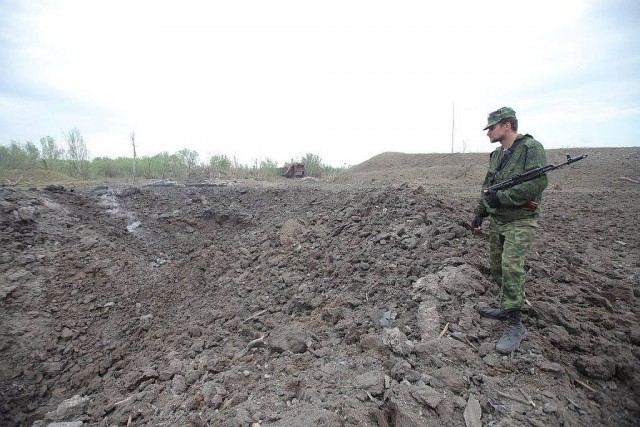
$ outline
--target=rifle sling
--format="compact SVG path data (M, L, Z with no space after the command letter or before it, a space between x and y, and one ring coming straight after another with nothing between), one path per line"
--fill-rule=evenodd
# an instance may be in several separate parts
M512 154L524 139L525 138L520 138L513 143L509 149L503 151L502 156L499 162L495 172L491 180L492 186L495 182L496 178L500 173L506 163Z

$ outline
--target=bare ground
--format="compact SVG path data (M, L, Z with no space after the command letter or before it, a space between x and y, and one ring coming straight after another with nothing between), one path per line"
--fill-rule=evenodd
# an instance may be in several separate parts
M25 189L0 186L0 424L32 426L65 421L83 425L360 426L518 426L638 425L640 418L639 238L640 148L569 150L572 155L588 153L588 159L552 173L536 241L528 257L527 304L524 321L530 333L512 359L493 351L503 325L477 316L476 306L494 302L495 288L489 274L487 241L467 228L489 157L485 154L413 155L387 152L351 169L348 173L320 181L232 182L228 185L48 187ZM549 162L563 162L564 151L549 150Z

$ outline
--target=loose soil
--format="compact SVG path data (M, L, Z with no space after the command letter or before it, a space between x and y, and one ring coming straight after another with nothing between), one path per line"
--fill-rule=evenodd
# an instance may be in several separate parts
M0 425L40 426L63 421L96 426L148 425L153 426L478 426L634 426L640 424L640 265L638 207L640 203L640 148L568 150L573 155L588 153L587 159L551 173L535 243L527 257L527 303L522 317L529 334L512 357L497 354L493 348L505 325L478 316L477 306L495 303L496 287L490 278L486 235L472 234L469 225L488 161L487 154L414 155L387 152L342 174L319 180L244 181L114 186L49 185L32 189L0 186ZM562 163L565 151L549 150L549 162Z

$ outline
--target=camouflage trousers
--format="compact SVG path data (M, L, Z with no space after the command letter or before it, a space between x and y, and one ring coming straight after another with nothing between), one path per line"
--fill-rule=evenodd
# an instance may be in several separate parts
M500 224L492 218L489 229L491 272L500 289L499 298L501 309L521 309L525 296L525 280L526 274L524 266L525 255L531 246L537 227L537 219L528 219L518 220L504 224Z

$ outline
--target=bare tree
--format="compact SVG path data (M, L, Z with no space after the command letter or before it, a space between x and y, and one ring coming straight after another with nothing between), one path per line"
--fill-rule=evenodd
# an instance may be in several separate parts
M64 136L68 146L67 155L71 163L72 170L71 171L72 175L80 176L84 178L88 178L88 152L86 144L80 132L76 127L64 134Z

